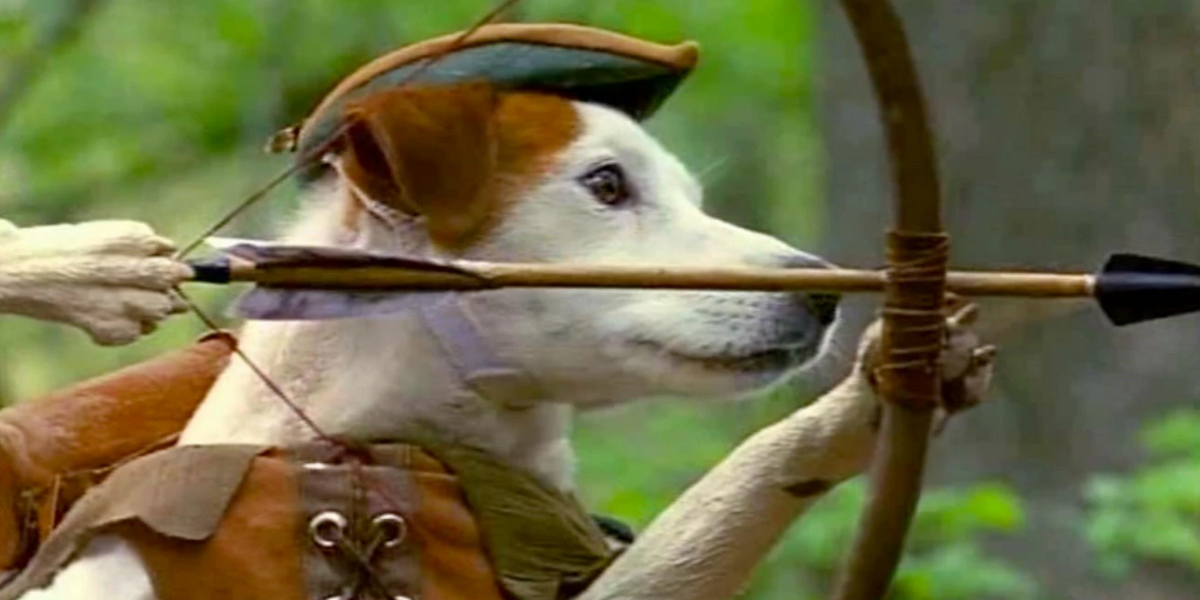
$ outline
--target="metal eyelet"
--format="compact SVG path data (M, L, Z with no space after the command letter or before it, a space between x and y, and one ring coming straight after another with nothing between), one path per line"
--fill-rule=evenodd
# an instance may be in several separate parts
M394 513L383 513L376 516L372 519L372 529L383 534L383 547L390 548L400 545L404 540L407 534L407 523L403 517Z
M323 511L312 517L309 523L309 532L315 544L324 548L336 547L338 543L344 539L348 524L346 517L335 511ZM337 600L341 596L337 596L331 600Z

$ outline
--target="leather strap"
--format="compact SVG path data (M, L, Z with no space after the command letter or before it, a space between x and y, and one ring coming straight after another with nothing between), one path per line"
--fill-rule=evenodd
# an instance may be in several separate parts
M464 386L484 399L511 407L527 407L543 396L540 386L527 372L512 366L492 349L460 296L451 294L431 303L421 304L420 313L425 325L455 368Z
M526 372L510 364L492 349L461 297L453 292L434 300L420 303L419 310L423 323L457 371L460 380L466 389L489 401L512 408L527 408L544 395L536 380ZM347 182L355 200L370 214L394 230L398 230L406 219L403 214L372 198L343 173L343 180ZM341 161L334 158L328 162L341 173Z

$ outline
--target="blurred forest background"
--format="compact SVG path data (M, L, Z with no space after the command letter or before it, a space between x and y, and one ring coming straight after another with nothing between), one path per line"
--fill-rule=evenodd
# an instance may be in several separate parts
M387 49L466 26L488 8L481 0L204 0L0 0L0 215L24 225L101 218L139 218L183 243L286 164L260 151L269 134L298 120L342 75ZM1200 318L1191 317L1115 332L1090 307L1009 302L986 305L985 332L1003 348L993 402L957 420L935 445L929 488L893 597L908 600L997 599L1192 599L1200 594ZM1193 0L896 0L908 25L937 125L956 266L966 268L1042 268L1091 270L1115 249L1200 260L1200 5ZM709 207L720 216L773 233L849 266L878 265L889 194L876 110L856 47L837 5L827 0L526 0L509 19L581 22L671 43L689 37L703 44L701 68L648 126L707 183ZM746 435L805 403L847 370L848 339L841 352L794 386L758 400L715 406L663 400L582 417L577 434L583 492L593 507L641 526ZM98 349L75 331L12 319L0 319L0 401L18 401L187 343L203 331L196 319L182 316L145 341L123 349ZM745 597L762 600L822 598L854 525L864 488L858 481L836 490L790 534L759 571ZM291 210L294 190L284 188L226 232L261 235ZM196 290L208 312L220 314L224 293ZM861 325L873 312L869 301L856 301L851 320Z

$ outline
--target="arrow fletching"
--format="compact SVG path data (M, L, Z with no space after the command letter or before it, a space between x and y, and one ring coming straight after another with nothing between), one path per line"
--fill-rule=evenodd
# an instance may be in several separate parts
M194 280L212 283L230 283L238 264L252 267L256 274L256 285L236 300L230 311L236 317L257 320L320 320L377 316L409 310L437 301L454 292L438 289L411 289L400 291L372 286L373 273L400 270L418 277L423 274L450 275L476 282L476 287L487 287L487 282L466 270L441 262L331 247L263 245L241 241L222 247L224 255L213 260L193 262ZM338 273L339 284L333 289L323 287L322 274ZM344 282L348 279L362 281L362 288L347 287Z
M1111 256L1095 279L1094 295L1104 313L1114 325L1122 326L1200 311L1200 266L1171 260L1131 254L1116 254Z
M237 299L230 312L239 318L255 320L327 320L347 318L375 317L412 310L441 300L455 292L421 291L417 292L325 290L254 287Z
M252 243L239 243L225 249L224 254L253 263L255 269L263 272L286 268L308 268L348 270L366 270L378 268L396 268L420 272L451 273L474 279L480 279L470 272L448 263L422 258L412 258L396 255L333 247L267 245Z
M685 289L743 291L822 291L838 293L882 291L886 277L883 272L846 269L789 269L667 266L527 264L441 261L331 247L290 246L230 240L222 245L223 256L213 260L194 262L195 280L213 283L253 282L256 286L236 302L233 313L244 318L267 320L305 320L376 316L411 309L440 299L447 294L514 287ZM1121 326L1200 311L1200 266L1171 260L1128 254L1114 254L1098 274L987 272L952 271L947 274L947 287L959 295L1038 298L1071 298L1094 297L1111 323Z

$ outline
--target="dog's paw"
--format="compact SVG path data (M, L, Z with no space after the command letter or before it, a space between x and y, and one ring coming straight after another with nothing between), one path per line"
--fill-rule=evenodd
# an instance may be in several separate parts
M974 303L966 302L955 296L949 296L946 303L946 328L940 360L940 369L942 380L942 402L935 416L935 431L940 431L953 415L978 405L985 399L992 377L997 349L994 345L983 344L972 328L978 317L979 309ZM865 331L860 342L857 362L855 368L875 387L877 379L877 373L883 363L881 347L882 321L876 320Z
M958 413L976 406L986 399L993 373L997 349L994 345L983 344L972 327L978 317L978 305L953 298L948 303L948 313L945 346L941 354L942 394L942 404L935 418L935 432L940 432L951 417Z
M191 277L191 267L170 257L174 247L170 241L157 235L148 225L133 221L94 221L80 224L19 228L0 221L0 311L44 320L61 322L83 329L100 345L120 345L129 343L153 331L161 321L187 308L173 292L174 285Z

